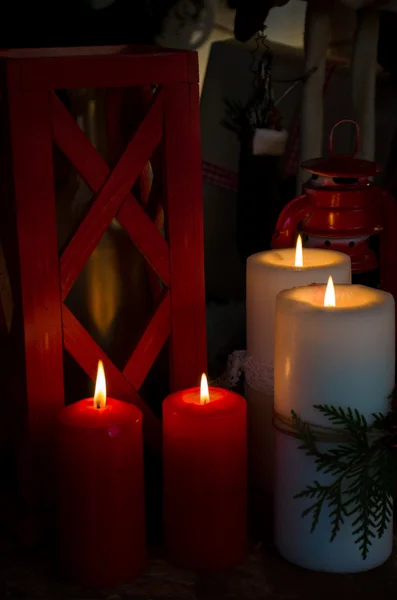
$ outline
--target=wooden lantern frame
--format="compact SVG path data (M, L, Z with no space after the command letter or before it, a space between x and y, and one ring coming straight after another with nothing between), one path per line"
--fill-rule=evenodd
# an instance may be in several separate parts
M200 373L206 369L206 352L201 163L199 117L198 63L196 53L143 48L107 47L39 50L13 50L0 52L3 95L11 148L12 202L4 185L1 201L2 226L0 233L13 290L16 318L21 321L20 340L23 350L24 384L18 395L22 400L17 430L23 446L30 453L27 481L31 482L41 468L35 460L43 461L42 448L50 448L57 416L64 403L63 352L64 347L91 378L95 379L98 358L104 362L110 396L136 403L143 412L145 439L153 450L159 451L161 438L160 422L140 396L138 391L160 350L169 337L171 388L175 390L196 384ZM123 370L119 371L66 306L64 300L89 257L114 217L118 219L164 285L160 302L139 342ZM54 91L78 88L121 88L157 85L145 117L112 171L76 123ZM95 194L94 198L73 237L59 257L55 208L52 146L54 141ZM132 187L161 140L163 154L164 198L167 237L163 237L131 192Z

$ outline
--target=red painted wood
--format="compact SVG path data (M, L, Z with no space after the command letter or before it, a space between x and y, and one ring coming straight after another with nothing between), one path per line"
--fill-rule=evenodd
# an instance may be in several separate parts
M131 382L135 389L139 389L144 381L157 356L164 345L171 331L171 305L170 292L166 291L159 305L149 323L143 335L123 371L124 376Z
M91 337L64 304L62 308L64 339L64 347L84 370L93 381L96 379L98 360L102 360L105 368L108 396L133 403L143 412L145 439L153 451L158 452L161 442L161 429L159 420L147 405L140 397L133 385L125 378Z
M159 143L162 133L162 95L160 91L155 96L146 116L106 181L99 191L94 201L71 241L61 257L61 266L62 288L70 288L115 215L132 186L140 174L145 164Z
M186 52L187 65L187 69L188 73L187 82L199 84L199 66L198 55L196 51Z
M150 87L142 88L107 88L105 95L107 139L108 151L108 164L112 167L122 154L126 141L130 139L146 111L152 100L153 91ZM148 204L152 188L152 165L159 147L151 159L145 166L139 178L139 185L134 186L140 204L153 220ZM159 302L162 289L159 277L149 263L145 260L145 267L153 300L155 306ZM166 250L167 256L167 268L168 266L168 246ZM155 254L161 255L161 251ZM143 236L144 241L148 238Z
M109 177L110 169L85 135L76 124L68 111L56 96L52 95L51 101L53 120L53 127L54 141L69 159L94 192L102 191L105 187L104 183ZM160 233L154 228L150 219L138 204L131 194L125 194L127 198L121 217L121 221L125 216L126 228L133 240L149 263L166 285L169 285L168 245ZM112 219L116 214L118 206L111 210L102 195L103 208L97 204L99 196L81 224L79 229L80 233L77 242L73 239L61 258L61 282L63 299L67 296L78 274L74 261L76 244L85 243L85 258L79 255L79 245L76 251L78 255L80 271ZM91 217L101 218L102 230L98 232L90 221ZM135 222L134 226L130 226L129 219L132 215ZM140 162L144 165L146 161L140 158ZM104 216L105 212L108 220L107 225ZM132 144L139 139L134 137ZM115 201L122 202L118 196ZM90 235L94 237L88 239Z
M196 327L197 361L200 371L208 371L207 362L206 307L204 262L204 231L203 208L202 171L201 137L200 122L200 100L199 83L188 86L187 96L190 112L190 138L186 145L192 145L191 158L191 170L198 182L194 192L194 201L192 202L193 222L192 236L195 240L194 260L196 270L194 280L196 301L195 305ZM197 63L195 70L198 83L198 55L190 52L190 64Z
M11 142L15 195L15 207L17 223L24 334L26 380L25 417L27 421L30 449L24 460L30 460L35 467L42 462L40 469L36 469L34 478L27 475L30 498L33 502L43 489L51 486L47 466L51 468L53 434L56 417L64 401L61 310L58 262L58 250L55 207L52 156L52 140L48 92L30 93L21 92L18 65L8 65L7 75ZM27 473L31 470L27 468L23 472Z
M145 266L152 297L155 305L156 305L160 299L162 290L161 282L157 274L148 262L146 260ZM152 187L148 185L151 178L150 165L149 162L140 180L141 190L148 188L147 199L145 206L146 213L149 209L148 205L148 201L151 194L150 194ZM154 219L154 223L160 232L163 230L160 215L162 208L158 204ZM168 244L167 246L167 253L166 262L169 275L168 250ZM146 182L143 182L144 175L146 175ZM160 249L156 256L161 256Z
M127 232L135 244L158 275L168 288L170 284L169 261L169 253L168 244L150 219L136 201L128 201L123 204L117 214L117 218L120 224Z
M195 56L196 52L173 49L172 50L158 46L156 47L144 45L125 45L90 46L35 48L4 48L0 49L0 59L15 60L24 61L34 59L74 58L85 57L98 58L115 55L128 55L141 56L146 55L157 56L162 55L187 54Z
M199 116L199 85L179 84L164 87L165 131L165 179L167 210L167 223L170 254L172 325L172 331L170 347L171 359L171 382L173 390L186 388L197 384L201 373L206 370L206 334L203 245L202 187Z
M151 188L151 169L150 162L147 162L144 168L139 179L140 196L139 196L142 206L147 207L149 199Z
M147 198L147 204L145 207L145 211L150 217L160 232L164 232L164 211L162 206L163 200L163 193L162 160L163 150L161 142L151 158L150 165L151 169L150 184L150 192ZM155 271L149 265L148 272L149 283L152 295L156 306L161 296L161 283ZM167 255L167 265L168 263L168 253Z
M101 56L99 60L94 56L90 57L60 58L56 59L48 58L32 59L22 72L22 84L26 90L59 89L114 87L127 87L139 85L150 85L155 81L160 84L175 82L181 79L186 81L189 77L185 57L177 54L168 55L160 54L155 57L148 54L146 55L119 55ZM104 73L106 73L106 79L104 84Z
M21 83L24 91L33 91L57 89L146 86L155 83L160 85L182 81L190 81L191 73L186 52L171 51L140 47L105 47L27 50L11 51L3 51L0 55L10 60L21 61Z
M137 128L144 117L153 98L153 89L149 86L145 87L121 88L107 88L105 92L106 125L107 133L108 163L111 168L115 164L122 154L125 147L135 132ZM141 195L138 200L142 201Z

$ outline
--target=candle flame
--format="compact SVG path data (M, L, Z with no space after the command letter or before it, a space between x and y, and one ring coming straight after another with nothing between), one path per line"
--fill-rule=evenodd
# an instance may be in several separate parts
M327 307L335 307L336 305L335 290L333 281L332 276L329 276L327 285L324 298L324 306Z
M204 372L201 377L200 392L200 404L205 404L210 401L209 400L209 391L207 379L207 378Z
M98 366L94 397L94 405L96 409L104 408L106 404L106 382L103 364L101 360L98 361Z
M296 244L295 261L295 267L303 267L303 260L302 239L300 233L297 238Z

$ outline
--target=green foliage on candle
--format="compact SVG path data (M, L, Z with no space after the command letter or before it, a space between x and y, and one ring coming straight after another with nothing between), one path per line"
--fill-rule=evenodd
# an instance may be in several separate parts
M303 421L292 410L292 419L297 437L303 442L299 447L309 456L313 457L317 470L327 477L327 483L313 482L294 497L311 501L301 517L312 516L311 532L315 530L323 511L327 510L331 525L331 542L335 539L347 517L350 519L353 535L364 560L367 556L373 539L382 537L392 519L397 470L396 452L394 448L397 441L397 422L395 408L387 415L373 414L373 421L370 425L362 414L356 410L324 405L317 405L313 408L317 408L338 429L311 426ZM318 441L336 443L335 447L323 452L318 449Z

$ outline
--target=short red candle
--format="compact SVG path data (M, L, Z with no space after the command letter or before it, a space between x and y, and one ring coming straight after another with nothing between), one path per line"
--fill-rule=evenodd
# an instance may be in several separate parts
M163 454L164 476L164 538L167 555L172 562L192 570L227 568L241 562L245 556L247 544L247 450L246 427L246 402L241 396L221 388L209 388L209 402L201 405L199 387L169 395L163 403Z
M69 406L60 412L58 434L58 468L61 566L75 582L93 587L109 586L130 580L142 571L146 562L144 491L142 423L141 411L131 404L108 398L104 407L96 408L92 397Z

